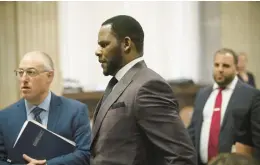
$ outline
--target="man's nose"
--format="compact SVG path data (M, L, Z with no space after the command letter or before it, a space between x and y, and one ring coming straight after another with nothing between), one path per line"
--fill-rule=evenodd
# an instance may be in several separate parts
M219 66L218 69L219 72L223 72L223 67L221 66Z
M27 82L29 78L29 77L26 73L25 71L23 74L23 75L20 76L20 80L23 82Z
M98 47L95 52L95 55L99 57L102 55L102 52L100 48Z

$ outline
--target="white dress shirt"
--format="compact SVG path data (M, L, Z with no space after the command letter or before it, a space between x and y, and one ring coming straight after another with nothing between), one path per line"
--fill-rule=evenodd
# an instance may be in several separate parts
M120 69L116 74L115 77L118 81L119 82L128 71L136 64L141 61L143 61L143 59L144 58L141 57L137 58L133 60ZM117 84L113 87L112 91L114 89Z
M139 62L144 60L143 57L138 57L140 58L137 58L133 60L120 69L116 74L115 77L118 81L119 82L123 77L133 66ZM112 90L116 87L117 83L113 88Z
M120 69L116 74L115 77L119 82L123 77L134 65L143 60L143 59L144 58L140 57L138 58L137 58L133 60Z
M203 121L201 130L200 141L200 154L201 160L203 163L207 163L208 161L208 146L210 129L212 116L213 114L215 103L216 98L219 90L218 89L218 85L215 83L213 86L213 90L208 99L204 107L203 112ZM222 91L222 96L221 115L221 125L226 111L226 109L228 104L231 96L234 90L238 80L237 76L235 76L235 77L231 83Z

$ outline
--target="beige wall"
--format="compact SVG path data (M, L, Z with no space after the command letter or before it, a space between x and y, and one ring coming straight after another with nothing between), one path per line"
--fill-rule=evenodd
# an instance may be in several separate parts
M14 75L13 71L18 65L20 59L25 52L38 49L49 53L53 58L56 65L56 76L51 89L56 93L60 95L63 87L60 70L59 57L58 29L57 4L56 2L0 2L0 109L14 102L19 98L19 94L17 86L17 81ZM206 81L211 79L211 75L212 55L215 50L220 47L230 47L238 51L244 51L249 53L249 70L253 72L256 77L258 89L260 86L260 71L257 67L260 60L260 2L202 2L206 4L205 11L202 21L202 25L204 28L202 31L201 38L204 38L204 43L202 43L203 54L205 66L202 73Z
M14 102L19 98L19 94L17 86L17 82L15 77L13 71L18 65L21 58L26 52L34 50L40 50L45 52L49 54L53 59L56 66L55 78L51 88L53 92L59 95L63 89L62 85L59 60L58 34L57 30L58 26L57 15L57 6L56 2L0 2L0 18L1 23L0 30L0 65L1 69L0 74L1 79L0 84L0 109Z
M244 51L248 53L249 62L248 69L253 72L256 78L257 86L260 89L260 71L259 67L260 57L260 2L221 2L221 43L222 47L228 47L232 48L237 51Z
M14 76L14 72L13 72L17 65L17 43L16 28L16 24L15 3L11 2L7 3L8 2L0 2L0 108L5 106L13 102L17 99L19 95L17 91L18 91L16 77Z

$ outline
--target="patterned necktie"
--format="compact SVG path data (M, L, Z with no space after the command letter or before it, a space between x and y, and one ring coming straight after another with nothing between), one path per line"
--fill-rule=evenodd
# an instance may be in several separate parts
M35 107L32 111L32 112L34 116L34 120L35 120L40 123L42 124L42 121L40 115L43 110L44 112L44 109L37 107Z
M218 155L219 140L220 128L221 118L221 114L222 96L222 92L223 88L219 88L219 90L218 94L216 98L214 109L211 122L210 131L208 147L208 161L210 161L210 160Z

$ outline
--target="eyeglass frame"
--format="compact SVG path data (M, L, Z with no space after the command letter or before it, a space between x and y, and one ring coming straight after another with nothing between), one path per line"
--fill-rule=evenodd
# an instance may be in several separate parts
M31 77L35 77L41 74L42 73L54 71L49 69L45 69L41 71L40 71L37 69L33 67L31 67L29 68L23 69L19 68L14 70L16 77L20 78L24 76L24 72L26 76ZM36 71L35 75L31 75L27 73L29 72L27 71L32 70ZM19 74L19 71L23 71L22 75Z

